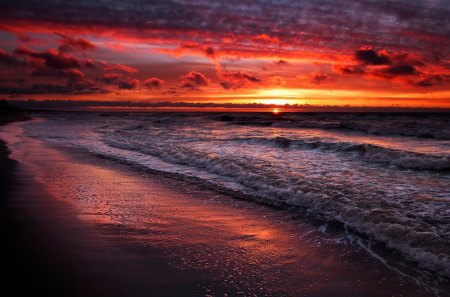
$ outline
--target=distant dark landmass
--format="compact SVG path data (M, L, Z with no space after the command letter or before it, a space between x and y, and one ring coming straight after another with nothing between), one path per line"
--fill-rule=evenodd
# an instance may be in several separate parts
M247 111L270 111L275 108L281 108L280 112L407 112L450 113L450 108L409 107L392 106L388 107L350 106L315 105L305 104L288 104L282 105L258 103L223 103L201 102L165 102L143 101L102 101L80 100L1 100L1 104L7 108L16 107L24 109L41 110L91 110L124 111L146 111L171 110L177 111L181 110L186 111Z
M25 110L19 107L10 105L8 101L4 100L0 100L0 125L6 124L6 123L14 121L18 121L27 120L28 118L25 114Z

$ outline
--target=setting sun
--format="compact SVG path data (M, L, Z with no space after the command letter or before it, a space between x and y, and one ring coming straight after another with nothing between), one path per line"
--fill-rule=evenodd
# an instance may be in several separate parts
M272 114L279 114L279 110L280 109L276 108L275 109L274 108L272 112L274 113Z

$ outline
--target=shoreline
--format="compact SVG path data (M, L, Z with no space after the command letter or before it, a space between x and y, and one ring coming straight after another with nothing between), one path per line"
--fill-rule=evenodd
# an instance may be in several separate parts
M0 251L2 255L1 266L2 275L6 277L4 281L6 291L12 293L12 296L95 296L96 294L86 294L95 287L86 290L81 277L75 277L75 266L73 261L64 262L64 258L68 256L64 251L58 234L52 232L57 231L51 226L55 223L59 224L64 221L48 217L41 217L38 212L44 208L49 208L55 211L61 211L66 215L72 215L64 206L54 203L53 199L35 179L33 175L21 164L10 157L11 152L4 140L0 138L0 165L2 169L0 173L0 212L2 243ZM14 114L9 114L0 119L0 126L15 122L26 121L31 119L23 113L19 112ZM66 268L60 265L71 263Z
M180 257L184 257L188 259L193 256L191 251L187 255L185 249L180 250L166 239L155 236L152 232L166 232L175 231L187 231L192 232L192 229L181 229L171 230L169 225L165 225L149 227L142 226L139 228L133 225L137 223L130 224L126 221L119 224L112 222L106 223L102 220L115 218L102 213L88 214L78 213L83 211L83 206L88 207L96 206L98 211L100 205L93 205L91 201L61 201L62 193L56 188L52 189L51 184L50 187L46 186L45 192L41 191L42 199L46 201L45 207L49 207L49 205L68 216L67 221L61 220L60 216L56 218L47 211L47 215L50 215L49 220L53 222L68 222L70 225L75 224L75 230L81 231L76 237L84 242L87 234L90 239L86 247L86 243L78 244L84 250L88 255L83 254L78 256L84 265L74 265L77 267L69 267L74 264L73 259L68 261L63 255L59 257L60 264L68 265L69 268L66 272L61 274L61 271L57 271L61 278L67 277L71 278L68 284L61 280L49 278L41 277L41 282L47 282L55 285L51 280L56 281L56 285L67 284L67 287L61 286L55 291L74 292L64 296L88 296L93 291L100 292L105 290L109 290L106 296L124 296L126 292L130 293L130 289L135 296L144 295L150 291L154 292L154 296L160 296L167 295L167 290L172 290L172 295L179 296L185 296L185 292L191 292L191 295L197 294L201 292L205 294L209 291L203 288L198 288L197 283L207 280L216 291L214 292L227 292L221 289L221 283L226 279L221 279L223 268L215 268L214 272L202 269L194 268L188 265L177 266L173 267L169 262L179 261ZM174 222L178 220L183 220L183 222L190 222L194 224L192 227L196 226L198 218L184 217L187 215L180 212L178 208L191 207L193 203L196 207L190 210L204 214L205 209L215 212L213 216L208 213L210 219L217 219L224 215L231 216L230 211L237 212L243 208L242 218L246 220L254 220L255 224L266 224L265 228L270 228L275 227L278 233L283 229L278 227L293 228L291 232L298 232L296 225L301 224L298 222L280 222L280 218L289 218L289 213L283 216L283 212L250 202L244 201L240 202L223 194L216 194L224 200L217 203L217 201L213 202L214 206L210 206L209 197L216 195L212 191L197 189L197 186L190 185L187 182L172 180L166 177L159 177L154 174L145 174L133 169L128 170L126 165L113 163L109 160L103 160L94 156L89 157L87 153L78 152L74 149L60 149L42 146L39 150L48 154L53 154L53 162L56 155L58 164L61 163L63 167L72 169L92 167L99 171L94 176L104 183L103 186L108 186L107 182L98 174L102 172L117 177L117 180L122 181L124 186L117 188L121 191L125 191L130 190L124 180L132 183L133 195L140 194L142 190L147 190L154 189L159 187L160 194L168 196L161 198L156 206L168 204L169 208L177 218ZM384 296L380 291L393 296L401 296L401 289L406 289L401 285L395 284L394 280L379 280L367 287L367 296ZM372 272L373 276L366 277L366 282L372 283L371 277L374 277L382 271L386 271L388 275L395 276L386 268L382 268L380 263L376 264L368 255L360 259L355 259L354 256L345 260L358 267L356 270L370 267L374 267L381 270L377 272ZM30 189L43 187L39 185L32 179L36 178L31 176L32 170L20 166L14 175L18 180L22 187L24 193L30 193ZM93 273L89 273L80 279L80 274L88 263L92 264L93 259L102 255L101 250L106 250L107 256L97 263L105 266L109 266L109 269L94 269ZM71 228L64 224L59 228L49 228L48 223L45 227L49 233L50 238L57 235L63 231ZM253 239L249 241L245 236L243 238L237 237L237 239L232 236L227 241L235 242L239 244L255 244ZM338 255L326 255L319 251L303 246L306 250L300 252L318 253L318 256L332 257L336 261L340 261ZM148 239L160 240L171 252L170 258L166 255L164 249L160 248L153 242ZM321 296L332 296L336 294L343 294L343 291L329 291L325 288L321 288ZM364 283L352 283L352 276L344 273L344 277L349 277L348 282L343 288L349 285L357 286L358 291ZM258 214L276 218L274 219L275 226L267 225L268 218L261 219L257 218ZM73 239L63 236L61 245L56 244L56 246L67 246L67 243L74 244ZM121 271L126 270L134 272L138 280L130 279L130 276L124 276ZM213 223L211 226L211 220L201 221L200 226L206 226L209 228L217 228ZM171 220L159 211L150 213L156 216L159 216L159 220ZM113 199L107 203L122 203L123 200L116 200L108 195L102 198L107 199ZM33 201L26 201L26 206L31 210L36 210L36 205L29 203ZM409 283L411 294L416 288L413 283L402 281L404 286ZM195 240L202 240L198 233L186 234L180 233L181 237L189 235L188 237L194 235L200 237ZM143 275L141 270L146 271L145 275L154 275L149 279L142 280ZM319 259L307 259L304 260L319 264L323 261ZM114 289L108 288L107 284L116 283L122 282L121 286L113 285ZM119 259L124 257L132 259L130 263L125 263ZM35 213L31 214L37 219L41 220L42 213ZM89 287L83 286L82 281L91 279ZM298 271L306 274L306 279L313 276L307 271ZM422 291L416 296L433 296ZM191 249L192 243L180 241L183 244ZM331 274L336 282L342 281L338 276ZM134 262L137 258L141 262L147 263L143 266ZM317 292L313 293L311 292L303 296L316 296ZM195 193L202 197L191 197L189 193ZM168 197L171 195L181 195L179 199ZM119 208L114 210L122 216L124 215ZM240 206L237 208L229 207L231 203ZM336 288L336 283L331 283L329 288ZM82 177L86 182L86 176L79 173L75 173ZM225 220L230 226L233 226L233 221ZM105 283L99 280L105 279L105 277L110 281ZM74 204L82 207L75 211ZM177 201L180 205L173 206L173 201ZM192 200L187 202L182 200L190 197ZM173 288L175 282L181 289ZM375 285L378 281L382 281L383 285ZM132 205L128 204L121 207L135 207ZM197 261L204 260L196 256L194 257ZM241 234L243 231L235 230L236 234ZM341 269L350 269L340 265L344 265L339 263ZM132 208L128 210L136 211L140 208ZM101 187L97 187L97 192L92 192L98 194ZM154 270L155 265L159 267L158 271ZM41 251L43 246L48 246L48 244L41 244ZM215 276L220 280L212 281ZM150 196L154 199L160 199L156 196ZM326 273L321 267L320 273ZM287 253L286 256L292 257L292 254ZM124 290L120 294L118 288ZM40 181L46 178L40 176ZM355 292L350 290L353 294L347 296L353 296ZM271 296L276 296L275 290ZM276 246L277 242L270 242ZM154 279L161 275L161 279ZM17 171L22 173L17 176ZM89 195L83 191L83 195ZM310 229L304 229L304 233ZM276 240L284 240L282 237ZM91 294L94 296L103 294ZM149 207L148 212L153 210ZM54 243L52 238L49 242ZM350 248L350 252L354 249L355 248ZM240 223L245 226L245 222ZM23 263L25 268L27 263ZM61 196L56 199L55 196ZM76 235L76 232L70 235ZM355 270L352 267L350 271ZM150 235L146 234L150 231ZM79 293L83 291L83 295ZM129 203L136 203L132 201Z
M161 251L145 251L150 254L154 253L147 264L158 267L151 272L154 276L153 281L137 279L130 275L124 277L123 273L137 268L124 258L131 256L128 252L123 252L121 247L113 246L105 237L116 236L116 231L113 227L104 234L105 229L85 222L79 218L80 214L71 203L57 199L47 191L28 167L11 158L11 153L4 140L0 138L0 167L4 170L0 171L0 218L1 226L0 233L5 243L1 245L0 251L2 255L1 270L6 277L5 288L15 296L81 296L85 297L112 296L146 296L150 293L154 296L168 296L167 291L183 297L187 289L193 291L198 288L190 278L173 269L162 269L166 261L161 258ZM184 278L191 281L183 286L171 288L172 281ZM2 125L30 119L26 117L12 117L7 121L2 121ZM160 273L170 276L160 281L157 277Z
M29 222L18 214L17 207L13 206L12 200L19 188L24 186L23 178L18 177L20 169L19 163L9 157L10 152L5 142L0 138L0 166L2 169L0 172L0 215L1 227L0 232L2 236L1 252L2 256L1 265L1 269L2 273L6 278L4 283L6 291L13 293L13 296L32 296L44 294L50 295L64 291L68 291L57 273L38 252L35 246L29 242L31 226ZM6 115L0 119L0 126L13 122L28 120L29 118L22 114L15 114L11 115Z

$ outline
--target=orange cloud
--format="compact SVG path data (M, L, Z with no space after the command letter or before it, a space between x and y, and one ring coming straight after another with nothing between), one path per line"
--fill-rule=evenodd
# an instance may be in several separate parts
M190 71L184 75L180 76L181 82L181 87L184 88L192 90L199 90L201 87L209 85L210 81L205 75L197 71Z

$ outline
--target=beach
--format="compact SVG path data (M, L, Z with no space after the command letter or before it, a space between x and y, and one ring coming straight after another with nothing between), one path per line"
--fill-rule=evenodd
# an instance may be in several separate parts
M11 187L2 187L2 213L8 245L4 253L9 261L4 269L10 271L11 281L19 295L34 295L38 292L63 296L345 296L447 296L448 282L437 276L426 278L415 272L415 265L407 266L393 253L380 249L387 256L381 260L369 252L357 239L353 241L338 227L305 217L291 211L240 199L187 180L129 166L126 162L118 162L81 149L37 139L24 132L21 122L2 127L1 137L6 141L11 152L9 159L5 157L6 148L2 147L3 182ZM403 263L396 268L395 262Z

